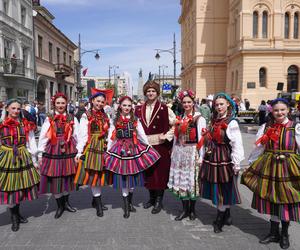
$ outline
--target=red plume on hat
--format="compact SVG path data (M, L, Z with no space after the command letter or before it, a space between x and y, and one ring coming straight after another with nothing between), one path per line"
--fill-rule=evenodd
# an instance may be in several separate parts
M110 104L111 104L113 96L114 96L114 90L112 89L103 89L91 88L91 96L90 98L92 99L99 95L103 94L106 98L107 103Z

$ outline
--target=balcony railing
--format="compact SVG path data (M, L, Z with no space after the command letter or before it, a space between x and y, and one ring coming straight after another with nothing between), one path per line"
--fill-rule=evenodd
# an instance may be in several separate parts
M67 77L71 75L73 70L72 69L71 67L65 64L55 64L54 69L55 74L56 76Z
M24 60L11 58L0 58L0 70L2 67L2 71L4 74L15 75L25 76L25 67Z

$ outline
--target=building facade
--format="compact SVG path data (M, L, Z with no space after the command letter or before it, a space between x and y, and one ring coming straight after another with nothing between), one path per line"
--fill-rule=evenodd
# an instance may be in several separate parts
M68 37L53 24L54 16L44 7L39 4L37 0L33 7L36 12L36 16L34 17L35 37L36 70L37 72L37 100L45 103L47 111L49 110L51 97L57 92L62 92L66 94L70 100L76 100L76 68L74 64L74 53L77 47Z
M34 70L33 35L33 28L32 5L31 0L1 0L0 3L0 101L5 101L10 98L19 98L19 99L32 101L36 98L35 74Z
M194 88L199 98L220 91L225 91L231 94L238 94L243 99L247 98L256 108L261 100L275 99L280 91L294 92L299 91L300 43L299 25L300 13L300 0L226 0L222 1L214 0L181 0L182 12L179 20L182 30L182 60L184 64L184 70L182 74L182 86Z

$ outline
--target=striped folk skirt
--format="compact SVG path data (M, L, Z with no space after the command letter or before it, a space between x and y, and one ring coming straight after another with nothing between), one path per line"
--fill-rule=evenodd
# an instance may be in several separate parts
M252 208L256 209L259 213L267 214L277 216L282 220L300 221L300 155L293 153L287 154L285 153L283 158L278 158L274 152L271 151L265 152L254 162L251 165L242 175L241 183L247 186L253 193Z
M185 145L183 146L179 145L175 145L172 152L171 159L171 163L169 179L168 185L169 189L174 195L180 199L197 199L199 196L199 187L198 183L199 171L199 162L198 164L199 154L197 148L196 150L196 145Z
M25 145L21 146L14 150L13 147L2 145L0 147L0 204L18 204L22 201L27 200L33 200L38 198L38 185L40 180L40 176L33 164L31 155L26 148ZM17 149L17 155L15 154Z
M111 172L104 169L104 164L105 140L102 138L99 139L97 134L92 135L91 141L86 147L79 163L75 178L73 183L80 185L101 186L112 185L113 181L113 175Z
M51 142L49 141L45 149L45 153L43 153L43 156L41 168L41 175L40 192L41 194L46 193L58 194L60 193L73 191L75 189L74 180L75 175L77 166L76 167L75 157L77 153L75 140L72 136L68 143L64 141L63 136L58 136L56 145L51 145Z
M104 156L106 169L114 174L113 178L114 182L113 184L114 188L132 188L136 186L144 186L143 171L151 167L160 157L159 153L149 145L146 145L140 141L136 144L134 144L132 138L127 139L118 139L109 151L106 152Z
M233 165L230 158L231 152L230 147L226 144L221 144L211 143L207 149L204 158L202 165L200 166L199 179L199 189L200 197L211 200L214 205L218 206L227 205L231 205L240 204L241 200L240 195L238 189L237 178L234 174Z

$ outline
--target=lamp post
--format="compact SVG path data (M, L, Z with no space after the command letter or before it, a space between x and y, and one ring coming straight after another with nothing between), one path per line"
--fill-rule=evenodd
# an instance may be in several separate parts
M84 54L88 53L92 53L95 54L95 59L98 60L100 59L99 49L89 50L85 50L81 48L81 37L79 33L78 48L78 56L79 58L77 66L77 90L78 94L77 98L78 100L82 98L82 92L84 87L82 86L81 81L81 69L82 67L81 62L81 58Z
M173 76L174 86L176 89L176 63L177 65L176 58L176 45L175 32L173 35L173 48L165 50L166 49L154 49L156 50L156 54L155 57L158 61L160 58L160 53L167 52L171 54L172 54L173 58L173 63L174 71Z
M166 65L159 65L159 84L161 84L161 72L163 72L163 76L162 80L164 81L164 69L169 67Z
M114 82L113 80L115 91L115 97L118 97L118 87L116 83L116 69L119 69L119 66L115 65L109 65L109 84L111 84L111 69L113 69Z

